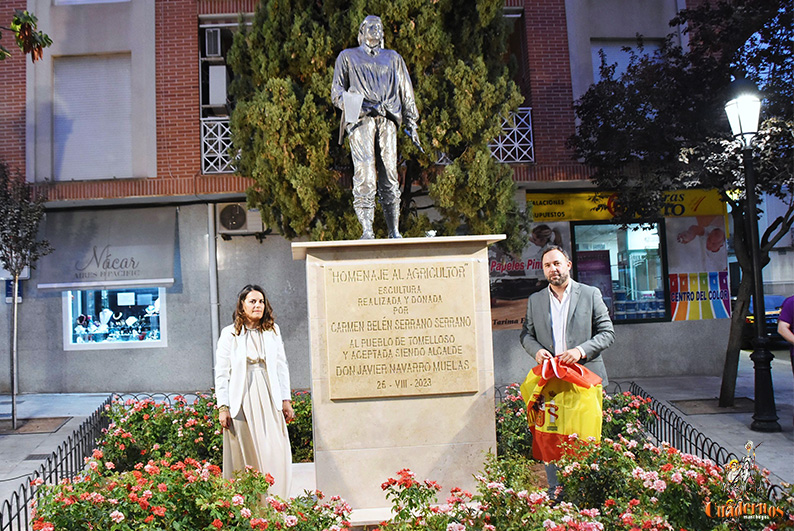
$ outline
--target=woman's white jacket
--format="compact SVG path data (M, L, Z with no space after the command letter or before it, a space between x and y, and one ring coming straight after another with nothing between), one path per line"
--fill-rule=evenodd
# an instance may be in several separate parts
M242 404L243 393L246 386L247 355L244 334L236 335L232 324L222 330L217 346L215 373L215 389L218 406L227 405L233 418L237 416ZM291 392L288 367L283 344L278 325L273 324L275 329L263 332L263 343L271 393L271 398L277 411L282 411L282 400L291 400Z

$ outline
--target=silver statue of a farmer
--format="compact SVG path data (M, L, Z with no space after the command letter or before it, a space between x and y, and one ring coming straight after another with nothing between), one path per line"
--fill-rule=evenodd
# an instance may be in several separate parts
M398 53L384 47L382 22L378 16L367 16L360 26L358 36L359 47L343 50L336 59L331 93L333 104L343 111L340 126L340 144L344 129L348 132L354 168L353 183L354 209L362 228L362 239L374 239L373 222L376 190L384 213L390 238L401 238L399 227L400 186L397 170L397 130L405 121L406 131L414 143L421 148L417 132L418 113L411 80L404 61Z

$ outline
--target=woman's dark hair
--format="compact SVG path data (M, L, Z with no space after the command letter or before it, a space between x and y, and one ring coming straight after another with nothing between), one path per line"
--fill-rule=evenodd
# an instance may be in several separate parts
M235 334L239 335L246 321L243 305L246 298L250 293L255 291L261 293L264 299L264 310L262 318L257 324L256 328L263 331L274 330L275 315L264 290L260 286L256 285L248 284L239 292L235 309L233 313L233 322L235 330Z

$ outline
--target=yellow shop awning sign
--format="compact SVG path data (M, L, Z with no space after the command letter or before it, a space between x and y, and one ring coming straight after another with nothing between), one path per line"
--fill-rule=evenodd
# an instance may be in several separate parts
M592 201L594 192L560 193L539 193L527 192L527 204L532 206L532 213L533 221L538 222L594 220L609 220L613 218L615 212L610 208L616 194L612 194L605 198L601 198L596 202ZM665 199L666 204L660 213L661 217L685 217L709 215L726 215L727 211L726 205L720 198L718 190L686 190L667 193ZM605 204L607 208L600 210L594 210L599 204Z

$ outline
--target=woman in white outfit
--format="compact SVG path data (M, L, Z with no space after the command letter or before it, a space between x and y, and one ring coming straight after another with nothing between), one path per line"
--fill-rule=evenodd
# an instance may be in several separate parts
M274 483L268 492L287 499L291 481L291 452L286 423L294 418L290 391L289 372L279 327L274 323L274 314L262 288L255 285L246 285L239 294L233 317L234 322L222 330L217 348L215 374L215 383L220 422L224 430L223 447L223 478L232 478L234 473L249 466L274 478Z

